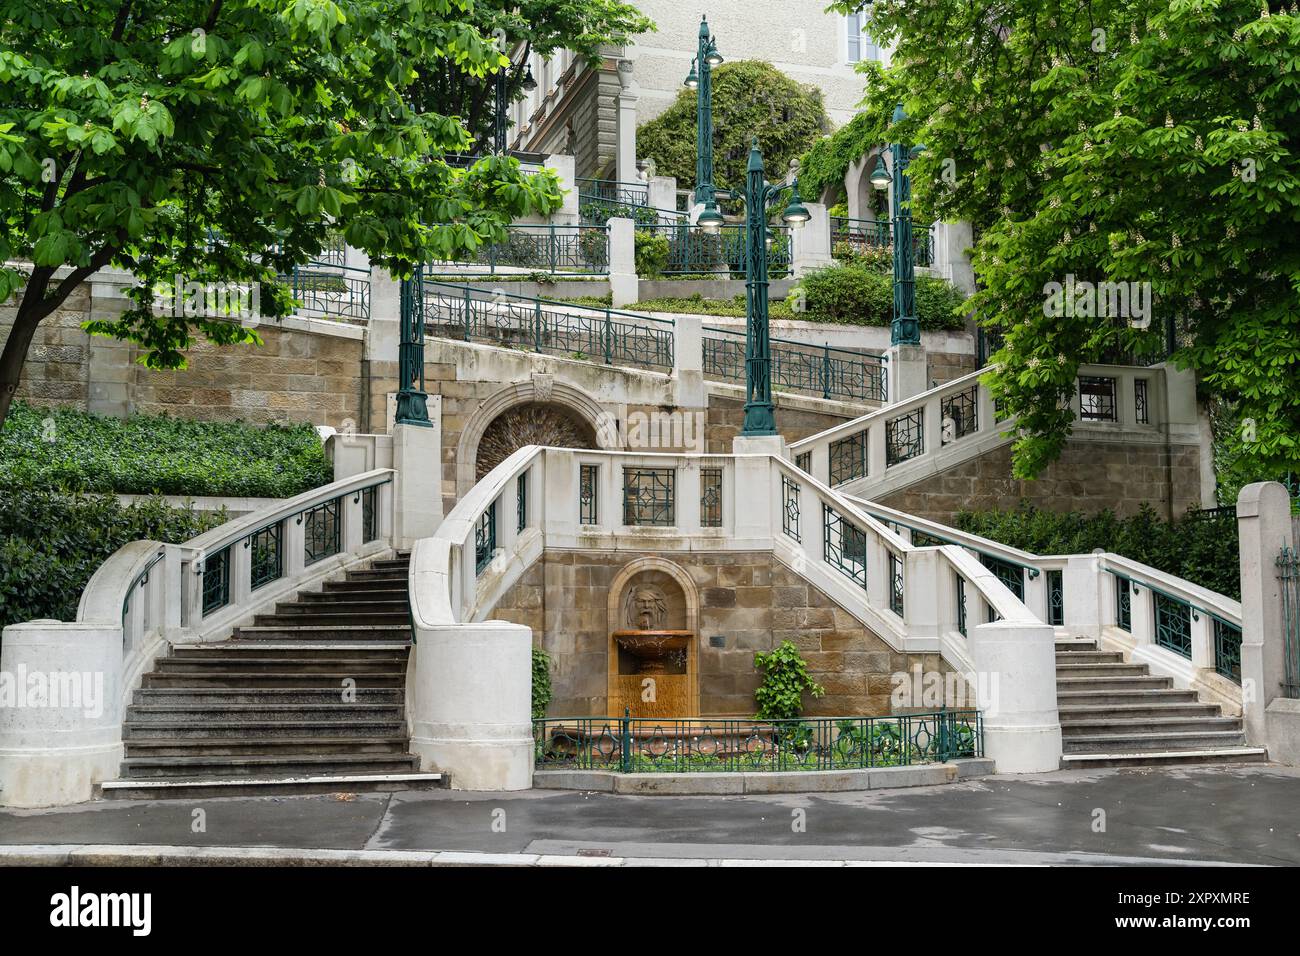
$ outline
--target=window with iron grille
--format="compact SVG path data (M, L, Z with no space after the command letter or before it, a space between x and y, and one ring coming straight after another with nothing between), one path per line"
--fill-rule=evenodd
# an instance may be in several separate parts
M1118 627L1127 632L1132 632L1131 613L1131 586L1129 580L1116 576L1116 622Z
M957 603L957 624L959 632L965 637L967 636L967 615L966 592L966 581L958 575L956 579Z
M977 420L978 386L970 388L941 399L942 444L946 444L976 432L978 428Z
M202 612L205 616L228 605L230 600L230 548L228 547L207 555L203 559L202 578Z
M867 439L868 431L864 431L830 443L829 448L830 469L829 473L831 485L838 485L867 475Z
M1046 571L1046 579L1048 591L1048 624L1055 626L1064 626L1064 604L1063 571L1058 569Z
M700 469L701 483L700 521L702 527L721 527L723 523L722 505L723 489L723 472L721 468L709 467Z
M661 526L672 527L675 523L675 469L669 468L624 467L624 524L628 526Z
M1217 617L1213 617L1215 652L1215 665L1217 673L1237 683L1241 683L1241 648L1242 634L1240 628Z
M890 467L923 454L923 409L917 409L912 412L886 422L886 466Z
M341 546L340 521L340 499L336 498L320 504L300 514L298 520L304 527L304 564L309 565L338 553Z
M369 543L378 537L377 511L376 506L378 491L378 487L372 486L361 490L362 522L362 535L363 543Z
M1154 598L1156 625L1155 643L1187 658L1191 658L1191 623L1192 609L1188 604L1160 593L1151 591Z
M796 456L795 461L795 466L806 473L811 473L811 452L807 452Z
M257 531L245 540L245 545L250 551L250 588L254 590L281 577L283 572L283 565L281 544L282 528L280 522Z
M867 587L866 533L848 521L828 505L823 504L824 532L824 560L864 589Z
M783 474L782 479L783 503L782 514L783 532L796 541L801 541L800 528L800 494L801 486Z
M1116 379L1108 377L1081 376L1079 380L1081 419L1085 421L1117 421L1116 394Z
M981 554L980 559L982 564L989 570L1013 593L1018 600L1024 601L1024 569L1015 565L987 554Z
M520 474L517 479L517 532L521 532L527 527L527 474Z
M598 523L598 465L580 465L580 487L579 491L580 499L580 524L587 525L594 525Z
M890 587L889 604L892 611L901 617L904 613L904 566L901 557L890 551L889 555Z
M1136 420L1138 424L1149 424L1148 379L1139 378L1134 380Z
M497 504L494 500L480 517L475 526L475 545L476 573L480 573L490 564L496 549L497 536L496 532Z

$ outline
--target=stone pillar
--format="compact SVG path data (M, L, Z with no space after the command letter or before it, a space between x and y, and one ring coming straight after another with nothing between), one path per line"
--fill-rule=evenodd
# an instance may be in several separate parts
M1054 634L1051 626L1042 623L1004 620L975 626L970 632L969 646L979 688L988 699L979 701L984 723L985 755L994 760L997 773L1035 773L1059 770L1062 751L1061 731L1057 706Z
M609 220L610 237L610 256L609 277L613 307L617 308L622 306L636 303L639 298L639 283L635 263L635 233L633 220L626 218L613 218Z
M675 388L675 403L679 408L707 410L707 390L703 370L702 316L685 314L674 316L674 364L673 377Z
M887 352L887 364L888 394L890 404L899 402L928 390L929 386L926 351L924 345L892 345Z
M398 349L400 338L400 281L384 269L376 266L371 268L370 283L370 319L367 324L363 351L364 421L355 423L352 432L384 433L390 430L394 418L389 413L389 396L395 394L398 384ZM349 430L345 420L340 430L346 434Z
M673 211L677 209L677 182L675 177L668 177L652 176L648 181L648 205L657 209Z
M832 265L831 234L830 218L826 206L820 203L804 203L810 214L810 219L801 229L793 230L793 272L795 277L801 277L811 270Z
M975 291L973 268L966 251L974 245L970 222L960 221L951 223L939 222L934 224L934 268L938 275L951 283L966 295L972 295Z
M95 414L125 418L133 412L132 387L138 365L132 361L133 343L91 334L88 338L88 364L87 411ZM132 304L123 293L126 284L133 281L125 274L102 270L90 279L90 320L115 320Z
M417 540L434 535L442 519L441 396L433 395L428 397L429 426L401 423L394 427L394 467L396 471L395 532L395 546L402 549L410 549Z
M1281 686L1286 671L1281 586L1277 573L1276 560L1283 546L1294 547L1289 495L1285 487L1277 482L1261 482L1247 485L1240 493L1237 505L1240 558L1242 617L1241 667L1243 710L1248 743L1262 745L1267 739L1265 712L1273 700L1281 696Z
M578 225L580 218L580 204L579 191L576 183L575 160L573 156L558 154L551 154L546 159L545 166L557 175L564 195L564 200L561 209L552 214L550 221L557 225Z
M485 791L524 790L531 786L534 757L531 727L531 664L532 632L528 626L495 621L420 628L408 665L407 692L412 752L421 757L421 770L446 772L454 789Z
M616 178L622 182L636 182L636 139L637 105L639 97L639 90L634 77L634 65L631 60L623 59L618 61L618 76L621 88L618 98L618 138L616 168Z

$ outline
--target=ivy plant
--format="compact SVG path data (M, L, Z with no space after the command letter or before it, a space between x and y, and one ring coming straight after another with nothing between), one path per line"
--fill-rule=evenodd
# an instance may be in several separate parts
M754 693L757 710L754 718L764 720L792 720L801 717L803 712L803 696L805 691L815 698L824 697L825 689L811 678L805 661L794 644L787 640L769 653L755 653L754 666L764 672L764 679Z

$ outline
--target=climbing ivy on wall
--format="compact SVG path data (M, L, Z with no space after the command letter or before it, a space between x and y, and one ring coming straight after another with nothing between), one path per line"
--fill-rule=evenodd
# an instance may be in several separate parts
M833 195L837 198L842 194L844 177L853 163L873 148L884 143L888 117L883 114L882 101L874 109L860 113L851 121L831 135L817 140L801 159L800 174L801 193L805 200L819 201L827 189L837 190Z
M738 61L717 66L713 74L715 186L742 190L751 138L757 134L770 180L783 176L791 160L802 155L830 126L819 89L800 85L772 65L761 61ZM695 181L696 143L696 92L683 88L673 105L661 115L638 128L638 153L654 160L659 175L676 177L679 188L693 188Z

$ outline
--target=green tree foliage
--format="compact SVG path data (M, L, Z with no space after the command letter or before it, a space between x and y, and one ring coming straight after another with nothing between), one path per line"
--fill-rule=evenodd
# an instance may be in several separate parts
M749 150L753 136L758 137L769 179L776 180L785 175L790 161L802 155L830 126L818 88L801 86L772 65L758 60L723 63L713 71L713 110L715 185L719 188L743 190ZM695 181L696 145L696 91L683 89L672 106L659 116L638 128L638 153L654 160L659 175L676 177L679 188L693 188Z
M524 64L532 52L548 57L565 48L576 58L595 65L603 62L602 46L626 46L636 36L654 29L654 24L631 4L610 0L477 0L457 18L462 24L472 25L482 36L504 38L503 48L510 51L515 64ZM425 111L460 117L474 138L476 152L485 152L490 148L494 116L494 75L486 77L449 56L421 63L414 96ZM524 70L515 68L507 73L507 98L511 103L523 96Z
M834 196L841 196L844 190L844 178L851 165L874 148L884 144L884 133L888 125L888 114L881 111L879 103L875 109L858 113L850 122L830 135L817 140L802 158L799 173L801 190L805 199L817 201L829 191ZM860 68L873 73L880 70L880 64L867 60Z
M755 692L757 711L755 717L762 720L783 720L800 718L803 711L803 695L806 691L816 698L822 697L826 691L809 676L807 664L792 641L786 641L769 653L755 653L754 666L765 672L763 680Z
M525 176L514 159L489 155L465 169L451 167L442 157L471 149L473 138L458 119L414 105L415 65L450 59L466 74L483 78L509 61L465 16L471 0L297 0L275 4L252 0L113 0L91 3L0 1L0 261L29 260L31 268L0 267L0 302L21 288L14 324L0 359L0 421L9 407L34 331L87 276L105 265L129 270L138 277L134 307L117 318L92 321L90 330L140 343L150 367L179 368L196 332L219 344L260 341L256 329L222 316L157 315L150 305L155 286L170 286L178 275L195 282L232 281L261 284L261 313L276 316L290 309L290 291L274 277L319 252L330 224L378 264L402 274L429 258L447 259L505 237L505 225L515 216L553 211L562 201L554 175Z
M880 0L868 6L851 0L835 4L844 12L862 7L876 39L897 44L890 71L870 79L867 98L881 108L901 100L912 118L887 132L888 138L927 145L912 167L917 217L971 220L978 236L973 262L982 288L971 302L980 323L1003 339L990 387L1018 419L1014 472L1031 478L1059 453L1073 423L1068 404L1080 362L1096 361L1114 349L1151 355L1160 350L1167 323L1176 331L1176 363L1194 369L1208 390L1230 405L1243 428L1234 439L1233 458L1259 477L1300 471L1300 163L1300 15L1259 0L1105 0L1082 6L1057 0L957 3L952 0ZM1077 280L1150 283L1155 302L1149 330L1087 314L1047 315L1045 286L1073 274Z
M541 719L546 717L548 708L553 696L551 674L551 657L543 650L534 647L532 654L531 711L533 719Z

